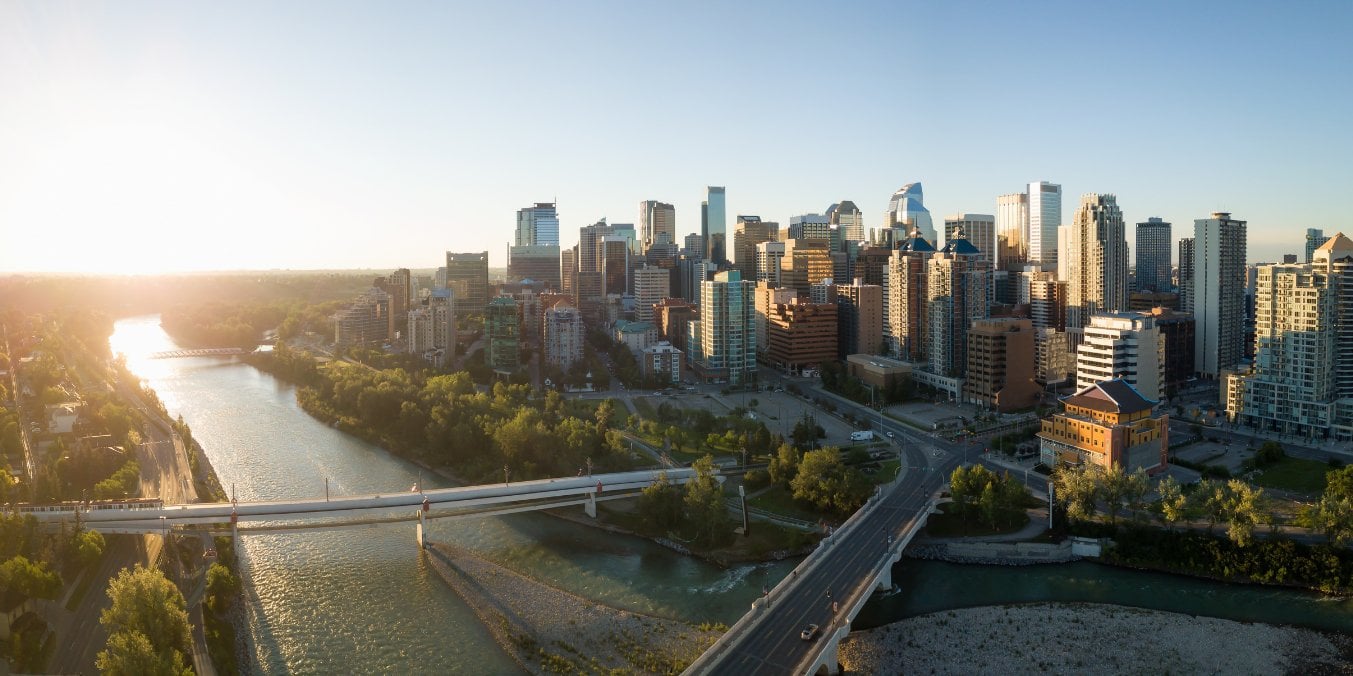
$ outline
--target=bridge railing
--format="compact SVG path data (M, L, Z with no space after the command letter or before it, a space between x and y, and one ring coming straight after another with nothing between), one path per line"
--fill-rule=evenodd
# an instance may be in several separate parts
M834 541L848 536L862 520L885 500L885 491L879 491L830 535L819 542L819 546L763 597L753 602L751 610L746 613L686 669L683 674L706 674L715 666L718 659L735 648L763 619L776 598L786 595L800 583L807 573L817 567L823 557L818 555L834 545ZM889 484L886 494L890 494L901 485L902 475Z

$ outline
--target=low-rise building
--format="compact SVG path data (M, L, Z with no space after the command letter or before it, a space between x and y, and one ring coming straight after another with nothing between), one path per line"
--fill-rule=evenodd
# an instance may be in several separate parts
M71 401L58 404L46 405L48 432L54 434L72 434L80 414L81 404L77 401Z
M872 354L853 354L848 356L846 362L848 375L871 387L881 391L902 391L910 386L913 367L910 363Z
M578 309L564 302L556 302L553 306L545 311L543 323L544 347L545 362L566 371L575 363L582 360L584 353L585 332L582 316Z
M647 379L659 380L672 383L680 383L682 375L681 365L684 357L683 353L667 342L663 341L642 350L639 361L642 375Z
M1059 463L1077 465L1089 463L1105 469L1117 467L1129 472L1144 468L1148 474L1156 474L1166 469L1168 446L1168 415L1122 379L1114 379L1084 387L1062 401L1065 410L1042 421L1039 437L1042 463L1052 468Z
M616 341L623 344L637 357L641 354L643 350L658 342L658 334L657 327L650 322L632 322L623 320L615 323L613 336Z

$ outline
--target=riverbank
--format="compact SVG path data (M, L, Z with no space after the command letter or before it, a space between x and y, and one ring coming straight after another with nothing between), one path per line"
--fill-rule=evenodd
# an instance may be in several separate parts
M1301 628L1234 621L1112 605L1073 603L1040 603L950 610L911 618L849 636L840 646L840 661L848 673L871 674L898 673L967 674L1131 674L1144 673L1353 674L1353 638Z
M607 673L618 670L652 673L679 673L717 639L720 633L712 627L699 628L677 621L647 616L606 606L531 579L449 545L432 543L427 546L431 566L477 615L502 649L529 673Z

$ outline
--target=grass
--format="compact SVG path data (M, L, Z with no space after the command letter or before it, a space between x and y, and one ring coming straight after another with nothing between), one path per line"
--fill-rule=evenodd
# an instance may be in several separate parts
M811 522L817 522L822 515L796 501L788 491L780 486L774 486L763 493L753 498L749 498L748 505L753 507L784 516Z
M871 478L874 484L884 484L892 481L898 471L901 463L900 459L893 459L885 462L881 464L879 470L872 475Z
M1008 513L999 528L993 529L976 518L969 521L949 512L951 504L940 505L941 514L932 514L927 520L926 531L931 537L958 537L1000 535L1017 532L1028 522L1023 511Z
M1331 469L1327 463L1313 460L1285 457L1267 468L1255 479L1254 484L1264 487L1285 490L1317 496L1323 492L1326 482L1326 473Z
M641 418L648 420L658 420L656 409L649 400L648 396L634 396L631 400Z

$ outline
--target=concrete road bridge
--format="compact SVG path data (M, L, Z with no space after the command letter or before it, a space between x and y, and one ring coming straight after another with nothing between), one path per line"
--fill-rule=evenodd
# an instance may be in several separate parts
M366 527L389 523L417 522L416 541L422 546L427 519L480 517L581 505L589 516L596 516L596 502L634 497L661 477L674 484L684 484L697 476L693 469L669 469L613 473L430 490L415 490L385 494L276 501L161 505L154 501L134 501L119 509L112 503L50 505L23 507L43 524L74 524L77 520L88 529L106 533L167 533L173 531L228 531L234 536L264 533L286 533Z

